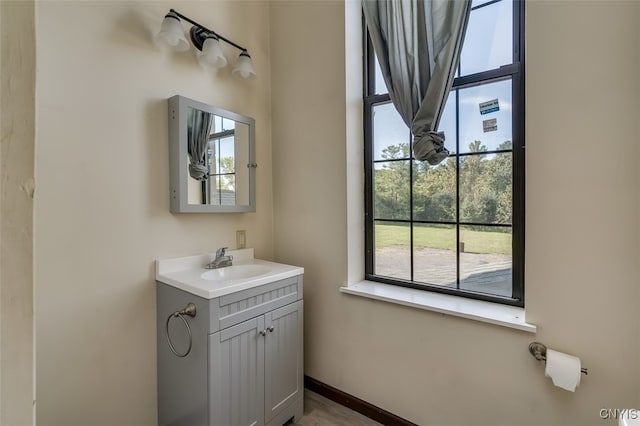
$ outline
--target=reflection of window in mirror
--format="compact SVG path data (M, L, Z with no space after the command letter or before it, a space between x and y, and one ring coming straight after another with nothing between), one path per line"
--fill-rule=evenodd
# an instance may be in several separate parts
M248 205L250 202L250 173L249 164L241 162L241 159L245 159L249 158L250 142L250 129L248 124L237 121L235 123L234 154L236 161L235 177L236 201L237 205Z
M207 163L209 170L210 179L202 183L202 188L207 204L218 205L236 205L236 179L235 130L235 122L215 115L214 124L209 139L209 144L207 152Z
M249 170L247 164L242 163L240 159L249 158L249 125L215 115L209 137L206 156L206 164L209 170L209 179L200 182L188 175L188 204L204 204L222 206L245 205L249 204ZM190 161L187 155L186 161L187 167Z

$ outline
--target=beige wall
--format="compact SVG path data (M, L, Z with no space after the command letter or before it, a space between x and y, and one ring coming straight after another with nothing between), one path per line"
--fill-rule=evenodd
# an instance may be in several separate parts
M272 129L274 164L274 224L276 260L305 266L305 373L419 424L483 425L512 424L584 425L601 423L599 409L640 406L640 310L636 307L640 296L640 226L638 118L640 111L639 2L552 2L532 1L527 4L527 241L526 245L527 319L538 325L538 335L341 294L338 289L359 274L353 263L364 259L352 230L358 224L356 190L359 138L344 115L353 115L353 87L361 82L352 60L357 51L345 51L344 2L290 2L271 4ZM528 354L527 345L535 339L559 350L576 353L590 370L575 394L553 387L543 376L543 367ZM347 2L348 26L360 24L353 2Z
M0 124L1 137L0 152L0 425L29 425L33 423L34 375L33 334L33 185L35 132L35 48L34 1L15 2L3 1L0 5L0 74L1 78L0 109L1 113Z
M272 258L271 133L270 127L268 5L261 2L38 2L37 62L38 128L36 164L37 193L35 214L37 379L37 416L39 425L156 425L156 339L154 259L209 252L223 245L235 247L235 230L247 229L247 242L261 258ZM178 94L256 118L257 179L257 213L202 215L169 213L168 177L167 98ZM172 55L156 48L151 40L170 6L250 49L258 75L252 82L232 79L229 67L216 75L201 68L191 52ZM232 64L238 51L226 50Z

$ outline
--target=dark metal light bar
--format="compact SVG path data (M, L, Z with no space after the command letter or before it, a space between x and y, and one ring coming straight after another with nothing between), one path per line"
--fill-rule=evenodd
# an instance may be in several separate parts
M216 32L198 23L184 15L183 15L174 9L169 10L174 13L182 19L214 35L221 40L222 40L231 45L244 52L247 52L247 49L222 36Z

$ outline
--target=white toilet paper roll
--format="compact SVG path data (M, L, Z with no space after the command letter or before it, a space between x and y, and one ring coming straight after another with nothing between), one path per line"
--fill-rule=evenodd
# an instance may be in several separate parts
M575 388L580 384L581 374L581 363L580 358L560 352L549 349L546 350L546 359L545 376L551 378L555 386L559 387L572 392L575 392Z

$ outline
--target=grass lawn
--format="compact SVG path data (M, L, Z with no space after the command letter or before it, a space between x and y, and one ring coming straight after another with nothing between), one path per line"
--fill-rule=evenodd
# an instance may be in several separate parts
M460 233L460 241L464 243L465 247L464 251L471 253L496 254L511 255L511 234L487 231L478 231L461 228ZM419 225L414 228L414 249L431 248L449 250L455 250L456 242L456 234L455 227L446 228L426 225ZM377 224L375 230L376 248L381 248L389 246L403 246L408 247L410 243L410 227L406 225Z

